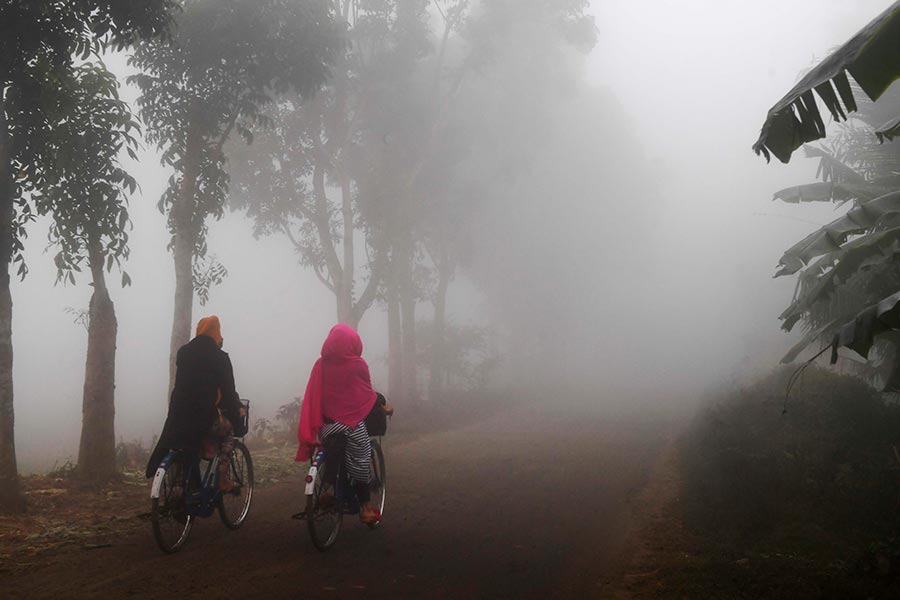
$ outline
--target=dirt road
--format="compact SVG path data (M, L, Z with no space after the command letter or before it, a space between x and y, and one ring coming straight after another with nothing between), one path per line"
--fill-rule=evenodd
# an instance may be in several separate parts
M388 479L385 517L382 527L374 532L348 518L335 546L324 555L313 549L303 523L288 518L300 505L300 468L295 480L259 490L244 528L228 533L216 517L198 522L182 552L166 557L155 548L147 522L136 523L132 531L114 540L113 546L95 549L71 548L44 555L31 568L0 574L0 596L10 598L295 598L308 599L381 598L476 599L511 598L588 598L604 596L622 548L631 516L629 501L641 487L666 438L665 424L627 417L596 417L580 410L559 415L545 409L530 408L493 416L480 423L440 433L385 439Z

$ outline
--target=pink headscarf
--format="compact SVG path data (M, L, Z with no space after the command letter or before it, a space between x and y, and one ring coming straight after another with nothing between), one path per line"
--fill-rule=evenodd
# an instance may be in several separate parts
M349 326L340 324L332 328L322 347L321 356L314 365L305 392L298 429L299 446L295 457L295 461L307 461L317 443L319 431L324 424L325 417L353 428L368 415L375 403L376 395L371 385L368 365L362 357L362 342L357 332Z

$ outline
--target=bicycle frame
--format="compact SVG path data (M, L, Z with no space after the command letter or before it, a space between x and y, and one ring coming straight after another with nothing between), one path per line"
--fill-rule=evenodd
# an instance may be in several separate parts
M336 479L335 490L336 499L345 514L357 514L360 510L355 490L349 483L349 480L344 470L340 469ZM313 455L311 459L311 465L305 480L305 493L308 497L314 494L314 490L315 480L319 470L324 468L327 456L325 448L320 446Z
M311 465L305 480L305 495L309 496L314 493L314 484L316 476L320 467L324 465L326 456L324 448L320 446L313 455L311 459Z
M220 496L218 481L219 477L217 468L219 461L218 455L209 461L205 470L201 473L199 454L189 464L184 475L184 490L191 490L190 494L185 496L186 506L186 511L189 515L205 518L211 516L215 510ZM161 487L166 471L172 463L183 452L176 450L169 452L161 462L155 474L151 490L151 499L160 497Z
M355 489L350 482L345 470L341 468L336 479L335 488L336 499L345 514L357 514L360 510L360 506ZM310 461L310 468L305 479L305 495L310 496L314 494L315 480L319 470L325 466L327 455L325 447L320 445L313 454ZM374 444L380 442L378 437L372 436L369 441Z

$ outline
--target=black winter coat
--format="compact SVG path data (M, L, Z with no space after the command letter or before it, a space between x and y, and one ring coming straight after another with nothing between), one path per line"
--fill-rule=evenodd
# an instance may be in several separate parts
M235 389L233 368L228 354L221 350L211 336L199 335L182 347L177 352L175 384L170 400L167 418L158 442L148 462L146 476L152 477L159 463L171 449L182 448L193 451L199 448L203 439L217 419L216 402L221 392L219 407L232 424L238 421L240 408L239 397Z

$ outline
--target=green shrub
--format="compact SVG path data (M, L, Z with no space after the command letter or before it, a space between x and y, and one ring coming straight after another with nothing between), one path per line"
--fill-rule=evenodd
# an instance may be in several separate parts
M827 538L824 532L854 532L864 537L898 532L900 521L900 473L894 447L900 437L900 409L858 379L810 367L794 389L783 414L785 389L792 370L782 369L754 385L722 395L696 419L683 442L682 455L686 486L684 504L689 526L746 541L758 540L774 534L811 540Z

